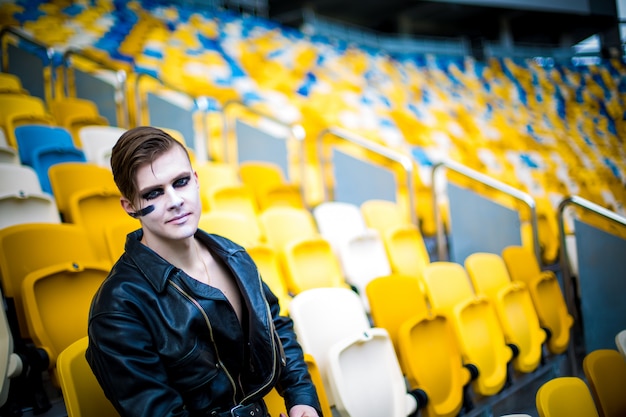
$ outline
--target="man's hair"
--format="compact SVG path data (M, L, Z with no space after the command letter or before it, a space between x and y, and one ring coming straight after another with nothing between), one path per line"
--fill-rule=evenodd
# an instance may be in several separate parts
M131 129L122 134L112 149L111 160L111 164L114 180L121 194L131 202L131 204L135 204L138 191L137 184L136 174L139 168L144 165L152 162L160 156L171 149L175 146L179 146L184 150L189 160L189 154L184 146L167 133L160 129L147 126L140 126Z

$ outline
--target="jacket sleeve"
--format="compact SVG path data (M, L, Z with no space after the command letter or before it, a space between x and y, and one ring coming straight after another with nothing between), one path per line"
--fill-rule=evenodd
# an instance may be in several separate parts
M95 314L90 319L88 330L89 336L89 344L86 354L86 358L105 394L122 417L166 416L171 417L183 417L189 415L183 406L183 401L179 394L168 385L165 369L153 345L151 336L139 319L126 312L121 312Z
M269 301L275 327L280 338L285 354L286 364L281 374L280 380L276 386L277 390L284 398L287 411L295 405L310 405L316 409L320 417L322 416L321 408L316 389L309 374L307 365L304 358L302 349L296 338L291 318L279 314L280 308L277 298L265 284L264 286L268 301Z

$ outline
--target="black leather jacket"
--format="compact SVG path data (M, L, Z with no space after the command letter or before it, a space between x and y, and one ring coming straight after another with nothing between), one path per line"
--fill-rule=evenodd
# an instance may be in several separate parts
M142 229L128 235L124 252L93 299L88 326L89 342L86 358L105 393L122 416L144 417L179 416L209 416L213 413L230 410L234 405L259 400L275 386L285 398L287 409L296 404L315 406L321 416L319 401L294 333L291 319L279 315L278 300L263 282L254 263L243 248L227 239L198 230L196 236L234 276L242 294L243 310L241 325L222 292L195 280L169 263L140 242Z

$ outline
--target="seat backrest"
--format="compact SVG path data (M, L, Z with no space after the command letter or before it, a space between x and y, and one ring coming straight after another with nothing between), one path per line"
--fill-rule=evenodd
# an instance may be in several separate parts
M37 174L32 167L26 165L14 164L4 164L0 163L0 194L16 194L20 195L39 194L43 192Z
M420 288L418 281L413 277L395 274L375 278L368 283L365 289L369 302L371 318L374 326L383 328L387 330L396 349L399 353L398 334L401 325L407 320L414 317L425 318L428 314L428 308L425 297Z
M247 251L257 266L263 280L277 297L281 307L281 313L287 315L288 313L288 308L292 298L288 290L287 282L278 254L270 245L259 244L248 247Z
M18 146L15 134L15 128L22 124L29 124L34 123L51 126L57 122L54 119L46 110L44 102L41 98L34 96L22 94L0 94L0 108L2 111L0 114L0 124L5 134L6 140L9 146L18 149Z
M239 213L251 219L256 217L258 212L258 208L252 191L246 185L225 185L214 187L207 193L208 211L227 211Z
M424 267L430 263L430 258L422 236L417 227L412 225L405 225L388 232L384 237L385 244L389 258L392 270L396 273L413 276L421 280Z
M504 262L500 256L492 253L477 252L469 255L465 260L464 265L476 293L480 293L484 294L488 297L493 298L497 297L498 292L511 284L510 278Z
M457 304L473 299L474 293L469 278L465 270L461 265L451 262L440 261L431 263L425 267L422 275L424 281L426 293L432 308L446 312L452 310Z
M90 238L92 245L103 261L109 261L109 250L106 243L105 232L107 225L114 224L125 221L135 222L139 228L139 221L130 218L120 205L120 194L118 189L95 186L72 193L68 207L68 217L72 223L83 227L86 231Z
M329 377L335 401L335 406L340 416L347 416L378 417L382 416L397 417L405 417L414 413L418 409L414 398L407 393L405 381L389 336L385 330L380 328L364 330L357 338L346 338L333 345L329 350Z
M33 155L33 167L37 173L43 190L51 194L53 193L50 182L49 175L49 171L51 167L59 163L74 162L85 163L86 159L82 150L72 147L42 147L35 151Z
M90 162L63 162L50 166L48 173L52 192L57 203L58 208L66 222L73 222L69 215L69 203L73 193L98 186L109 189L116 189L116 187L111 170Z
M297 239L311 237L320 235L312 215L308 210L289 207L274 206L267 209L259 214L259 220L268 244L272 245L277 251L282 251L287 243Z
M383 237L388 231L404 225L408 224L408 220L404 218L402 212L397 204L393 201L372 199L366 201L361 204L360 209L366 224L369 227L378 230Z
M21 79L17 75L10 73L4 72L0 72L0 93L3 94L11 93L14 94L22 94L29 95L29 92L22 87Z
M141 226L140 222L129 217L126 219L120 219L103 225L104 239L107 247L110 263L114 264L124 252L127 235L132 232L140 228Z
M70 131L60 126L33 125L26 125L15 127L15 135L20 158L23 164L33 166L34 162L34 155L36 150L43 147L48 148L75 148Z
M528 249L522 246L507 246L502 251L502 256L510 276L511 280L524 282L528 285L540 275L541 271L538 261L534 254Z
M313 208L312 213L319 231L322 236L328 240L335 248L339 248L346 242L356 236L360 235L366 231L367 227L360 210L358 206L350 203L334 201L325 201Z
M388 276L392 271L384 244L376 230L368 229L368 231L351 239L346 245L337 252L342 268L345 279L348 283L357 289L367 309L369 310L369 302L366 293L366 288L370 281L378 277Z
M50 361L49 368L54 370L58 354L75 341L87 335L88 314L93 296L109 273L110 265L101 263L87 264L72 262L58 264L33 271L26 276L22 284L22 296L24 304L24 309L30 334L36 347L43 349L48 355Z
M256 217L245 216L245 214L217 209L202 213L199 222L199 228L209 233L217 234L226 237L243 246L248 247L260 244L263 240L261 228Z
M598 349L588 353L583 360L583 370L587 380L593 398L598 410L600 417L611 417L626 416L626 396L624 395L626 387L626 361L622 355L615 349Z
M202 202L203 211L208 211L211 209L209 201L209 196L214 188L218 188L224 186L238 186L243 184L238 175L237 169L231 164L220 162L208 161L201 163L196 163L194 167L197 174L200 187L200 194Z
M283 250L285 271L289 289L294 295L312 288L329 287L346 287L348 286L343 276L340 263L329 242L320 237L309 237L287 242Z
M109 160L104 161L102 156L108 153L110 155L111 150L119 138L126 130L126 129L115 126L90 125L81 127L78 132L78 136L80 139L81 147L87 160L98 164L105 167L110 168Z
M536 394L536 407L540 417L559 417L563 416L574 417L598 417L599 415L590 391L588 387L584 381L577 377L564 377L556 377L549 380L541 385Z
M106 397L87 361L85 355L88 345L88 337L85 336L72 343L59 354L57 361L57 374L68 417L88 417L92 416L111 417L118 417L119 415L111 403Z
M19 224L30 223L60 223L61 219L59 213L56 203L52 196L47 193L23 195L10 193L12 194L4 194L0 195L0 229Z
M321 372L329 402L333 406L334 402L328 380L328 354L330 347L345 338L351 338L370 328L369 320L358 295L349 289L341 288L314 288L297 294L290 303L289 311L294 323L294 330L304 352L313 356Z

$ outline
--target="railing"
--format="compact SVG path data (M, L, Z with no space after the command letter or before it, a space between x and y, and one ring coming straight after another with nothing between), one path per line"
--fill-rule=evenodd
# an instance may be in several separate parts
M222 133L224 161L235 164L237 163L235 152L231 148L231 144L229 144L229 136L235 132L234 120L229 117L229 109L235 106L239 106L245 109L245 111L260 117L286 129L289 133L287 140L295 140L298 144L298 164L300 179L300 191L304 197L307 190L305 189L306 179L306 166L304 140L307 134L301 124L289 124L272 116L253 108L238 100L230 100L225 103L222 108L223 128Z
M438 256L441 260L448 259L448 255L445 243L445 233L439 207L438 194L436 190L437 172L440 168L444 167L461 175L512 197L528 206L531 214L531 225L533 237L533 246L537 260L541 263L541 257L538 233L538 222L535 202L532 196L506 184L474 170L450 160L445 162L441 162L434 165L432 171L433 203L433 209L437 231L436 236Z
M324 176L330 161L323 153L325 137L330 135L356 145L401 166L406 174L406 184L408 199L410 217L413 224L418 225L415 199L414 176L414 163L412 159L406 155L397 152L374 142L338 128L327 128L320 132L316 142L318 153L318 159L321 165L321 171ZM327 201L334 199L334 189L329 190L325 180L322 180L323 190L322 200Z
M0 66L3 72L8 72L9 67L8 56L8 48L5 48L5 37L8 35L12 35L24 42L41 50L49 61L46 63L50 71L50 91L48 92L49 98L54 98L56 88L56 83L53 58L55 54L55 49L29 36L20 30L10 26L5 26L0 31L0 43L2 50L0 57Z
M70 73L69 75L71 57L76 56L96 64L105 70L113 72L115 76L115 93L114 98L117 116L117 125L126 128L130 127L126 82L127 84L127 74L125 70L117 68L110 64L88 54L83 51L70 48L64 52L62 60L63 64L64 91L67 97L73 95L70 88Z
M184 96L194 103L195 108L202 113L201 124L202 134L198 135L194 128L194 147L197 158L201 162L206 162L209 154L207 147L208 139L207 135L208 129L206 115L209 105L209 99L204 96L194 96L183 91L176 87L169 84L158 77L147 73L136 73L135 82L135 87L136 125L148 124L148 121L143 118L144 106L147 99L141 94L140 81L147 77L157 82L165 88L173 91Z

